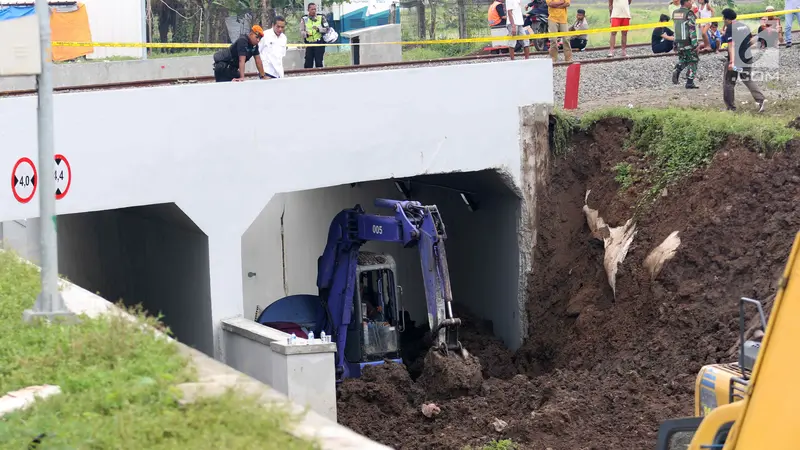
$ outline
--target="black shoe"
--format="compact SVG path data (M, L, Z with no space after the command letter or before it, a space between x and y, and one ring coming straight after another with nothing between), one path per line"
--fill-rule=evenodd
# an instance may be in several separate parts
M785 46L785 48L790 48L792 47L792 43L791 42L787 42Z
M699 89L699 87L698 86L694 84L693 80L687 80L686 86L685 84L686 89Z
M675 68L672 75L672 80L673 84L678 84L680 74L683 68L679 63Z

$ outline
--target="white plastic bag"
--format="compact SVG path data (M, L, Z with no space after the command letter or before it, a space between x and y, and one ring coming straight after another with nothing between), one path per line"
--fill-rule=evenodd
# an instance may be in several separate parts
M324 42L329 43L333 43L337 40L339 36L332 26L330 26L327 31L323 37Z

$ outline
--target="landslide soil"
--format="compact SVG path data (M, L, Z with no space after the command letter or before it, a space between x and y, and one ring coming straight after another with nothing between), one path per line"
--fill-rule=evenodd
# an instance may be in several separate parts
M620 226L633 215L637 186L623 192L614 180L614 166L621 161L639 162L640 155L622 145L632 125L620 119L605 119L587 132L574 135L572 150L566 157L551 157L549 180L539 195L539 223L533 275L529 278L529 339L513 356L491 335L490 324L466 317L462 342L481 361L483 380L478 391L455 398L442 398L440 390L432 394L401 365L388 364L367 369L361 379L343 382L338 402L339 422L375 440L398 449L459 448L484 445L493 439L511 439L523 449L592 449L653 448L660 421L692 414L694 377L703 364L735 361L738 338L738 298L746 296L770 301L800 222L800 143L791 141L786 151L768 157L751 150L755 147L731 138L715 155L710 165L667 191L654 206L635 217L638 232L624 262L618 268L616 297L610 290L602 264L603 245L591 237L582 208L586 191L592 189L588 202L612 226ZM642 267L643 258L672 232L679 231L681 247L653 281ZM428 419L419 406L433 400L442 412ZM506 423L498 428L496 418Z

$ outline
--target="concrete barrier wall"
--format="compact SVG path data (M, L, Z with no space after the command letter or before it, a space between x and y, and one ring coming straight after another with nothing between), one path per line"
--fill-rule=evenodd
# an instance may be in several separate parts
M314 411L331 420L336 421L335 361L336 343L323 344L318 338L315 343L309 343L307 339L297 338L295 345L287 345L288 334L244 318L240 317L223 320L222 325L227 364L236 369L258 380L271 386L300 406L308 406Z
M521 186L520 108L537 103L553 104L552 63L548 58L527 60L288 78L276 84L256 80L242 83L219 83L57 94L55 98L55 151L69 159L72 173L69 192L56 205L59 215L174 202L208 237L211 312L215 355L225 360L220 329L221 319L243 315L242 264L242 236L275 194L367 181L430 174L498 169L507 174L509 184ZM0 152L0 170L10 173L22 158L37 161L36 96L0 99L0 140L8 151ZM0 222L39 216L39 192L23 192L28 202L17 201L9 184L0 193ZM317 100L320 93L366 93L383 91L391 85L391 96L353 95L348 102L330 102L322 120L308 117L307 105ZM499 90L486 102L463 94L485 85L487 79L525 80L536 89ZM231 134L245 123L249 132Z
M356 53L358 56L358 64L372 64L396 62L402 61L402 46L398 45L356 45L351 45L350 64L352 65L356 64ZM402 40L401 35L401 24L389 24L380 26L366 28L342 33L342 36L352 40L357 37L359 44L367 44L381 42L398 42Z
M54 87L79 86L178 78L187 78L213 75L213 55L200 56L123 61L74 63L55 64L53 71ZM0 77L0 92L7 91L27 90L36 88L35 77ZM285 70L303 69L305 51L293 48L287 50L287 54L284 58L284 66ZM247 71L257 71L253 58L247 64Z

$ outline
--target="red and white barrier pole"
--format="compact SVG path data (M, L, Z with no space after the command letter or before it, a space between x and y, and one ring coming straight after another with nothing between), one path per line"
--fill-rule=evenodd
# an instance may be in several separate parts
M578 98L580 79L580 63L576 62L568 66L566 73L566 82L564 102L564 110L572 110L577 108L578 104Z

